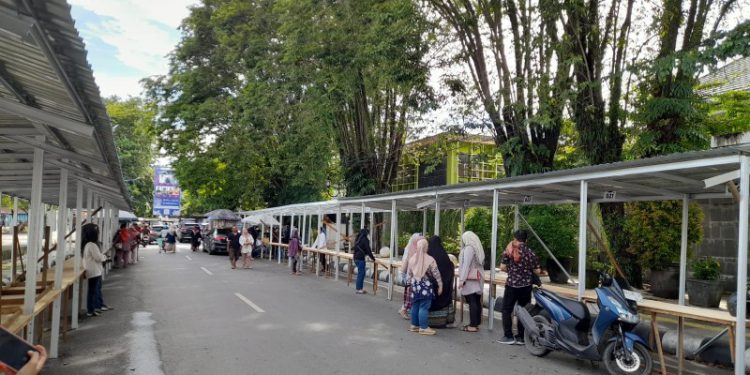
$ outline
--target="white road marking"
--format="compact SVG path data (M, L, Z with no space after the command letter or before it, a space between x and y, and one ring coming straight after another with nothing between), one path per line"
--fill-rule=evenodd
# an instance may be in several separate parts
M185 258L189 260L193 260L192 259L191 257L186 255Z
M134 330L127 335L130 337L129 364L129 368L133 369L137 369L137 373L159 375L164 375L157 345L154 333L153 326L156 322L152 320L150 312L135 312L131 321Z
M200 267L203 271L209 275L213 275L213 273L204 267Z
M261 313L265 312L265 311L241 294L236 292L234 294L241 300L255 310L256 312Z

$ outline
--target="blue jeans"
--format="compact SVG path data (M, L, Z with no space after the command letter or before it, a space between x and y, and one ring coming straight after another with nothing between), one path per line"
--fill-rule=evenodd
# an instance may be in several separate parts
M364 280L366 272L366 264L365 260L355 260L355 263L358 270L356 281L356 290L362 290L364 286Z
M93 314L95 310L101 309L103 305L103 300L101 290L102 280L102 276L97 276L99 277L88 278L87 305L87 311L89 314Z
M428 329L428 322L429 308L431 307L432 299L420 299L413 302L411 309L411 323L413 326L417 326L421 329Z

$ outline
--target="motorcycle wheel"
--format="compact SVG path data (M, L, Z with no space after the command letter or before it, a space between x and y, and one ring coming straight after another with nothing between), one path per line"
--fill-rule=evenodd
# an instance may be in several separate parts
M630 356L623 348L618 347L616 341L612 341L606 345L603 354L603 362L609 374L616 375L635 375L633 374L646 375L651 374L653 369L653 360L647 348L640 343L635 343L633 352Z
M524 332L524 336L525 346L528 351L533 355L539 357L543 357L547 355L552 350L538 343L538 336L530 331L527 328ZM549 326L549 321L545 316L537 315L532 317L534 321L538 330L542 331L545 326Z

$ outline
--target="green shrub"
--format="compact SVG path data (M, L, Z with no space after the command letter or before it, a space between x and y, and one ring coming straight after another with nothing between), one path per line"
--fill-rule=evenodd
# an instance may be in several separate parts
M625 230L629 238L629 245L628 252L638 257L639 262L644 269L663 270L669 267L680 259L682 201L664 201L662 202L646 202L630 203L625 205L626 218L625 225ZM700 242L703 237L703 211L697 203L689 204L688 226L688 241L689 247Z
M699 260L693 262L692 266L693 278L701 280L710 280L708 281L718 280L720 276L720 263L716 260L708 257L704 257Z
M492 213L492 209L482 208L471 208L466 211L465 231L472 231L477 234L482 244L485 254L485 268L488 268L491 260ZM509 207L501 207L498 211L498 222L497 255L496 261L499 265L501 258L501 254L508 242L512 239L513 219L513 208Z
M563 205L541 206L530 206L522 208L522 213L530 225L540 237L555 256L559 258L574 258L577 256L578 216L578 206L570 204ZM550 257L533 234L529 232L529 237L528 244L543 261Z

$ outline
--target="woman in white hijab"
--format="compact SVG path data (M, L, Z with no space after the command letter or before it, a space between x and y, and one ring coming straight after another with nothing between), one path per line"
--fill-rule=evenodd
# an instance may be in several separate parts
M416 251L409 257L407 270L409 278L411 282L411 297L413 305L411 311L411 324L409 331L414 332L418 332L422 335L434 335L436 332L428 326L429 309L436 295L442 295L443 289L442 278L435 259L428 254L428 241L422 237L417 243ZM437 290L433 289L436 283Z
M462 242L463 246L459 256L459 275L458 282L461 289L461 293L469 306L470 324L462 328L467 332L477 332L481 321L482 305L481 305L484 280L483 279L483 267L485 254L480 240L476 234L471 231L467 231L462 236Z
M414 233L411 237L404 250L402 258L402 264L400 270L402 276L402 280L404 284L404 293L402 305L399 310L399 314L405 319L410 319L409 311L412 305L410 295L411 295L410 286L407 273L409 256L414 254L416 251L416 245L419 240L425 238L419 233Z

